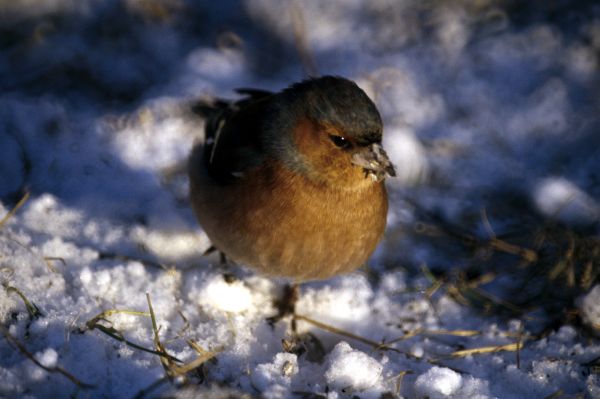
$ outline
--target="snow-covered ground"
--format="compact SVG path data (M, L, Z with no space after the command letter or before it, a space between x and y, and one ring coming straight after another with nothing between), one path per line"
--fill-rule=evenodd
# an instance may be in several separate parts
M213 397L444 398L519 398L566 397L600 398L600 73L600 7L593 2L417 1L297 1L259 0L206 2L186 0L15 0L0 3L0 220L29 192L29 196L0 226L0 397ZM276 313L272 303L284 285L233 265L225 273L217 258L200 256L210 244L188 208L184 162L194 140L202 134L202 123L188 111L191 100L210 95L233 97L236 86L279 90L309 73L342 75L356 80L378 105L385 122L384 144L400 175L388 183L391 200L388 231L368 270L303 286L297 309L301 343L290 343L289 319L271 325L265 320ZM584 264L583 277L566 273L577 262ZM153 318L160 343L157 350ZM149 297L155 318L149 317Z

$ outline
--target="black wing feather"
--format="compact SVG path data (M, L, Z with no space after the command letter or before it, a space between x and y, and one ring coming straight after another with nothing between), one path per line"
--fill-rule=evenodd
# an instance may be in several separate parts
M219 99L207 100L201 100L192 105L192 111L206 119L205 128L204 163L210 174L214 179L222 183L226 183L236 179L242 177L247 170L258 165L262 162L262 153L260 135L265 108L274 94L267 91L254 89L238 89L237 93L247 95L239 100L229 101Z

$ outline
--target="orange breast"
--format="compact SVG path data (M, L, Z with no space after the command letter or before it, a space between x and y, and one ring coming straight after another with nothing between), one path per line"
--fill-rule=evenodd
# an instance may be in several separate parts
M387 197L384 185L380 183L365 184L360 190L346 191L312 183L276 163L253 170L237 182L229 185L217 185L207 176L201 173L192 176L191 193L194 210L202 226L215 246L237 263L251 267L265 274L293 278L299 281L328 278L337 274L349 272L363 265L374 250L384 231L387 211Z

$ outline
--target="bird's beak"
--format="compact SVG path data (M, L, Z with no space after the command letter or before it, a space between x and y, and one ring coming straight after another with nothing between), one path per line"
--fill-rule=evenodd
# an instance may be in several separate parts
M352 164L362 167L366 175L372 178L372 180L378 182L383 180L388 176L397 176L394 167L380 143L374 143L361 149L352 155Z

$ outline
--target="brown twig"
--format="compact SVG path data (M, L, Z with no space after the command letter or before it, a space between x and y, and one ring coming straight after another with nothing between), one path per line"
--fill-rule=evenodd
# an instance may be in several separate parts
M62 375L68 379L76 385L81 388L93 388L94 385L87 383L83 382L77 378L72 374L64 369L58 366L48 367L39 362L32 353L28 351L22 343L18 341L15 337L11 335L7 328L4 325L0 324L0 331L9 343L15 347L18 351L29 359L39 367L51 373L57 373Z
M447 335L461 337L470 337L479 335L483 334L479 331L475 330L434 330L420 329L416 329L415 331L410 331L402 336L387 342L388 345L414 337L420 335Z
M183 375L196 369L209 360L217 355L222 349L221 347L215 351L205 351L196 344L188 340L189 345L200 353L200 356L191 362L182 366L173 365L171 375L166 375L158 379L145 388L139 391L134 397L134 399L140 399L159 387L161 385L173 378Z
M408 374L412 374L415 372L411 370L404 370L389 379L394 379L396 380L395 385L395 395L398 396L400 395L402 384L404 377Z
M300 314L295 314L293 317L297 320L301 320L309 323L313 325L326 331L353 339L371 346L376 350L387 350L396 352L401 353L405 353L400 350L396 348L391 347L384 343L374 341L357 335L349 332L327 324L323 323Z
M133 348L163 357L166 357L174 361L181 362L180 360L170 355L161 352L146 348L128 340L124 337L122 333L117 330L113 327L107 327L100 323L101 320L109 321L105 318L111 315L119 313L132 315L145 316L150 316L150 314L146 312L111 309L103 312L86 322L86 327L90 330L97 329L114 339L124 343Z

